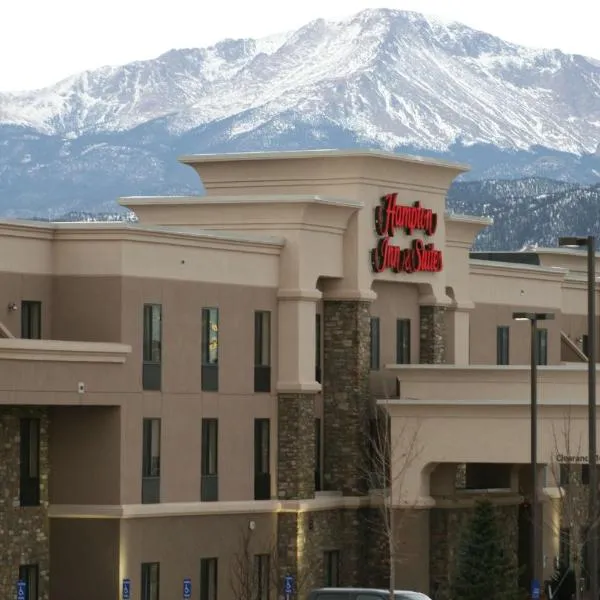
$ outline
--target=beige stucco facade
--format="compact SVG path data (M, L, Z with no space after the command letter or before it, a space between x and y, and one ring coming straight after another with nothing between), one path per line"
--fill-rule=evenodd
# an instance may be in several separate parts
M447 214L444 200L448 187L466 166L374 152L319 151L183 157L202 179L206 196L122 198L119 202L136 213L139 223L0 223L0 424L35 408L47 419L46 556L40 559L40 600L101 599L118 596L124 578L131 581L131 599L142 600L142 564L160 563L160 598L179 594L184 577L192 578L194 600L232 599L231 570L238 560L240 532L252 532L253 555L269 553L272 542L292 561L278 566L269 586L278 594L284 571L301 572L299 544L302 514L310 514L307 527L314 539L311 586L326 583L330 552L340 552L340 585L381 584L360 573L361 562L374 574L382 557L358 558L363 512L377 509L379 497L363 487L358 457L364 408L375 397L391 415L395 469L399 468L407 427L417 426L420 452L390 496L398 510L411 512L411 547L397 572L397 585L427 592L443 587L430 533L444 512L471 506L475 494L491 496L499 506L519 507L528 493L526 466L529 461L529 327L510 318L514 310L554 312L557 319L547 322L547 366L540 366L540 470L556 473L556 453L578 454L560 446L567 423L572 443L586 449L586 365L581 342L586 329L585 257L579 252L549 249L536 251L534 265L469 257L474 237L491 222L483 218ZM396 194L396 214L397 224L414 227L410 235L400 225L388 239L388 260L399 260L417 239L434 247L420 246L416 262L430 271L377 270L371 254L384 234L376 231L375 214L388 194ZM144 305L161 306L159 389L144 389ZM144 420L160 419L159 501L144 502ZM511 476L493 491L457 489L456 473L461 464L507 465ZM204 389L202 309L217 307L218 311L218 389ZM543 479L545 573L549 575L558 552L556 481L549 475ZM31 541L14 539L0 565L0 591L14 589L21 565L32 564ZM204 473L203 419L219 420L217 473ZM33 508L19 507L18 472L9 504L0 503L0 523L27 522ZM271 313L266 365L256 363L256 311ZM22 339L24 302L39 302L40 339ZM204 596L200 562L218 558L218 596ZM257 421L268 421L267 466L257 467ZM509 327L508 365L498 365L497 327ZM399 320L409 324L405 364L398 364ZM201 500L204 477L218 477L218 498ZM257 391L257 368L267 367L269 384ZM265 475L268 488L257 495L257 480ZM377 339L371 338L373 318L378 319Z

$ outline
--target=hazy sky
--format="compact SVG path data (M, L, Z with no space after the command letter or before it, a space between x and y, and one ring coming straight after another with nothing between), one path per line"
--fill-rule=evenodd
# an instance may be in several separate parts
M0 91L11 91L41 87L83 70L155 57L168 49L206 46L226 37L258 37L294 29L313 19L345 17L365 8L395 8L417 11L461 22L514 42L530 46L556 48L600 59L600 37L597 32L600 19L600 0L494 0L490 1L472 0L295 0L288 2L277 0L105 0L89 3L72 0L5 0L2 4L0 38Z

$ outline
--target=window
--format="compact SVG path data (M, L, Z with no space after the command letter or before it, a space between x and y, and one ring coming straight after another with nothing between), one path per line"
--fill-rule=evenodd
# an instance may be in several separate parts
M269 600L270 594L270 554L260 554L255 556L255 569L256 591L256 600Z
M560 463L559 466L559 479L558 484L562 487L569 485L570 481L570 464Z
M141 600L159 600L160 567L159 563L142 563L141 584Z
M324 552L325 572L325 581L324 583L326 587L340 587L339 569L340 557L339 551L335 550Z
M371 370L379 370L380 366L380 321L378 317L371 317L370 324L370 362Z
M25 584L25 591L24 600L38 600L39 574L38 564L30 564L28 565L20 565L19 570L18 579Z
M318 383L322 383L322 355L321 351L322 337L322 317L320 314L316 314L315 325L315 379Z
M42 303L38 301L21 301L21 337L25 339L41 339L41 335Z
M255 482L254 488L255 492L255 500L269 500L271 496L270 466L270 419L255 419L254 446Z
M254 381L254 392L271 392L271 313L268 311L255 311L255 338Z
M548 329L537 329L537 365L548 365Z
M30 506L38 506L40 503L40 420L36 418L25 418L20 420L20 505L25 507Z
M200 575L200 600L217 600L218 561L218 558L201 558Z
M160 500L160 462L161 430L161 419L143 419L143 428L142 489L142 503L158 503Z
M509 332L510 330L508 326L497 326L497 365L509 365Z
M219 350L219 310L216 308L204 308L202 311L202 358L201 387L203 391L218 391L218 381L219 377L218 372Z
M143 312L143 366L142 381L144 390L153 391L160 391L161 387L162 334L162 307L158 304L145 304Z
M411 360L411 323L409 319L399 319L397 322L397 331L396 333L397 337L396 360L397 364L410 364Z
M315 418L315 491L321 491L322 487L321 461L322 445L321 422L321 418Z
M201 501L218 501L218 419L212 418L206 418L202 420L201 488Z
M582 485L589 485L589 474L590 476L589 464L582 464L581 467L581 471L580 476Z

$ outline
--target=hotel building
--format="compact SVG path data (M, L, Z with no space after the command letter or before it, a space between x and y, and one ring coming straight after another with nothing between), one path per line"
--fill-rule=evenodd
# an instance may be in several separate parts
M138 216L138 223L50 223L3 221L0 228L0 598L14 597L18 581L26 581L28 600L170 600L188 595L194 600L251 600L236 585L252 580L252 596L264 600L282 597L285 575L295 576L293 598L318 585L387 586L385 540L376 525L382 494L369 487L370 458L364 443L373 399L391 416L391 500L398 514L396 586L419 590L445 600L457 539L476 498L486 496L496 504L514 560L526 565L529 557L529 326L512 320L513 311L551 311L556 319L542 323L538 334L542 556L545 576L551 574L567 533L560 523L558 462L576 462L586 445L586 306L585 257L578 251L551 249L514 253L470 253L474 239L490 220L446 213L445 192L465 166L371 151L312 151L189 156L179 159L198 172L207 193L193 197L133 197L119 201ZM404 465L407 438L415 440L419 451Z

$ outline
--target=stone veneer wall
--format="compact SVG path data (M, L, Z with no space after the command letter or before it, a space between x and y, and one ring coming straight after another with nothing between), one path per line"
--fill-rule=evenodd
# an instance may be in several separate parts
M39 600L49 600L49 545L48 494L49 461L48 452L48 415L43 410L7 408L0 410L0 598L5 599L16 597L16 585L20 565L37 564L39 571ZM20 507L19 493L20 471L20 417L40 418L40 449L41 503L39 507Z
M315 394L300 393L296 394L281 393L278 397L278 457L277 480L278 498L282 500L292 500L313 498L315 491L315 470L316 466L315 443Z
M336 301L324 300L323 305L324 371L323 389L324 407L324 486L325 490L340 491L345 495L359 495L366 493L365 476L367 417L369 392L370 352L370 303L362 301Z
M372 578L372 569L378 567L378 563L368 562L368 554L369 546L365 537L363 509L336 509L307 512L283 512L278 515L279 540L278 545L278 576L281 583L287 574L293 575L296 582L295 597L300 598L306 597L311 589L326 585L325 556L326 551L339 551L340 557L339 577L341 586L365 586Z
M420 363L427 364L441 364L445 362L446 344L446 325L445 318L446 308L441 306L420 306Z
M474 507L463 507L459 508L431 508L430 519L430 595L434 600L448 600L450 583L454 566L455 557L460 539L461 533L467 525L469 519L473 512ZM495 506L496 513L501 525L501 529L506 532L506 548L515 565L518 565L518 539L519 505L513 505Z

